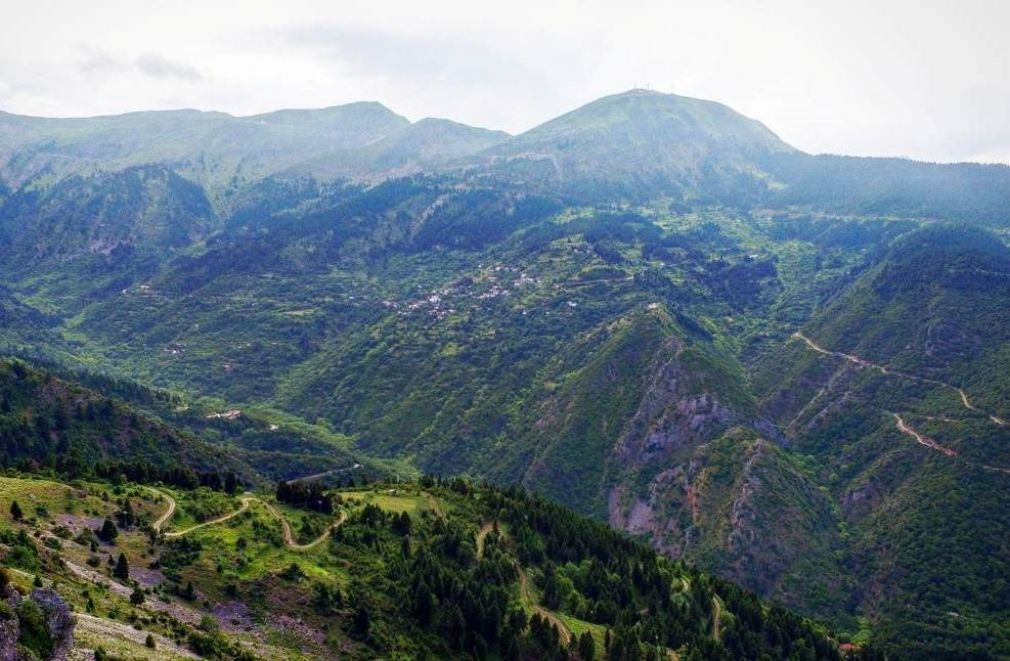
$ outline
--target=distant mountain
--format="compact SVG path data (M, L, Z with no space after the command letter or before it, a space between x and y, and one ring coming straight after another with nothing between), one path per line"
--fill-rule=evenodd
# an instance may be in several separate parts
M868 214L977 222L992 226L1007 226L1010 222L1010 166L1003 164L986 165L973 163L944 164L926 163L896 158L863 158L828 155L811 156L803 153L769 154L760 164L780 185L769 191L767 203L775 206L788 205L826 210L831 213Z
M235 117L222 113L187 110L131 113L126 115L76 119L49 119L0 114L0 172L16 185L38 175L63 176L100 169L120 169L134 165L158 163L178 169L179 173L217 189L251 177L263 176L311 158L373 143L409 125L408 121L377 103L357 103L318 110L286 110L246 117Z
M317 110L285 110L245 117L189 110L133 113L125 115L79 119L34 118L0 113L0 176L18 186L30 180L43 184L69 176L158 164L202 185L217 210L230 209L232 196L265 177L282 172L319 177L393 176L409 173L450 159L475 153L503 140L508 134L471 127L446 120L426 119L414 124L377 103L357 103ZM0 183L0 200L5 194Z
M426 118L405 127L373 143L337 154L331 154L308 160L295 168L295 172L316 177L340 177L367 176L372 181L413 174L427 170L438 169L457 159L478 153L509 138L508 133L469 126L444 119Z
M720 103L637 89L597 100L530 130L489 150L485 155L495 159L498 167L514 173L548 177L568 191L587 193L596 188L604 194L622 191L633 194L680 192L691 198L738 177L749 178L761 175L755 164L756 158L775 153L790 153L795 151L759 122L745 117Z

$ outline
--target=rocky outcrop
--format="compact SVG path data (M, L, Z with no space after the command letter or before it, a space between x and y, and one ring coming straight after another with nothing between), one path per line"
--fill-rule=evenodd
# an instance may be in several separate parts
M0 661L17 661L19 657L18 642L20 634L20 629L17 611L21 601L21 594L10 584L3 586L0 596Z
M0 617L0 661L25 661L39 658L33 653L18 644L22 633L21 620L25 606L29 604L37 608L52 643L52 652L45 658L51 661L66 661L74 644L74 632L76 621L66 601L53 590L45 588L35 588L29 596L24 597L11 586L7 586L3 595Z
M9 615L5 613L0 617L0 661L17 661L18 657L18 651L17 646L20 630L18 620L16 615Z
M699 520L697 478L702 465L694 455L697 448L722 434L742 417L716 393L706 391L699 386L698 375L685 368L681 361L685 346L684 341L673 335L668 338L657 357L644 393L635 412L624 428L614 448L614 463L622 473L624 479L610 490L608 501L608 518L611 526L636 535L648 536L656 549L670 556L679 557L685 554L692 540L697 538L695 526ZM644 488L633 489L630 484L645 484Z
M67 657L74 644L74 631L76 623L68 605L59 594L53 590L45 588L35 588L29 598L41 609L44 616L46 627L53 642L53 652L49 658L55 661L64 661Z
M717 394L704 392L692 393L692 376L684 369L679 360L684 348L682 341L675 337L670 337L663 348L661 362L654 370L644 395L634 415L628 423L615 448L615 454L622 465L638 466L668 456L677 450L713 437L733 423L737 416L731 408L723 404Z

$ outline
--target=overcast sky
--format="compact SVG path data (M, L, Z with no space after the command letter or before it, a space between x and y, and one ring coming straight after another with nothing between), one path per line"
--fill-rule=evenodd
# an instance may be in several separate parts
M373 99L412 119L437 116L517 133L599 96L638 86L721 101L763 122L792 145L811 152L905 156L926 160L1010 161L1010 2L1003 0L633 0L618 1L514 0L503 2L412 0L155 1L0 0L0 109L25 115L75 116L185 107L249 114L285 107L316 107Z

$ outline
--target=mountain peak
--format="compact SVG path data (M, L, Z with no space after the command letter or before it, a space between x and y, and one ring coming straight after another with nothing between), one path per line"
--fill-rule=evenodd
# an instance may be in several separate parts
M652 194L657 192L695 194L702 183L718 187L719 178L734 178L739 173L756 173L761 169L758 164L766 155L796 151L758 121L746 117L720 103L637 88L595 100L534 128L489 150L488 154L506 162L522 161L515 170L525 176L531 171L536 179L552 178L566 187L581 190L599 190L608 195L622 192ZM531 170L529 164L540 164Z
M696 141L702 139L718 141L730 139L772 151L795 151L760 122L743 116L724 104L718 102L635 88L624 92L602 97L528 131L523 136L537 136L588 130L595 131L611 130L619 126L635 126L656 131L651 137L656 139Z

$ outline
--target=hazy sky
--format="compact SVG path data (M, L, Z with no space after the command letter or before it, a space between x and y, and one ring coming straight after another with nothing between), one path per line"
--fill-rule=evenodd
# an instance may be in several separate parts
M286 107L315 107L375 99L412 119L435 115L516 133L602 95L638 86L717 100L762 121L792 145L811 152L906 156L926 160L1010 161L1010 0L631 0L610 2L554 0L487 2L349 0L213 1L0 0L0 109L23 114L59 116L106 114L133 110L190 107L248 114Z

